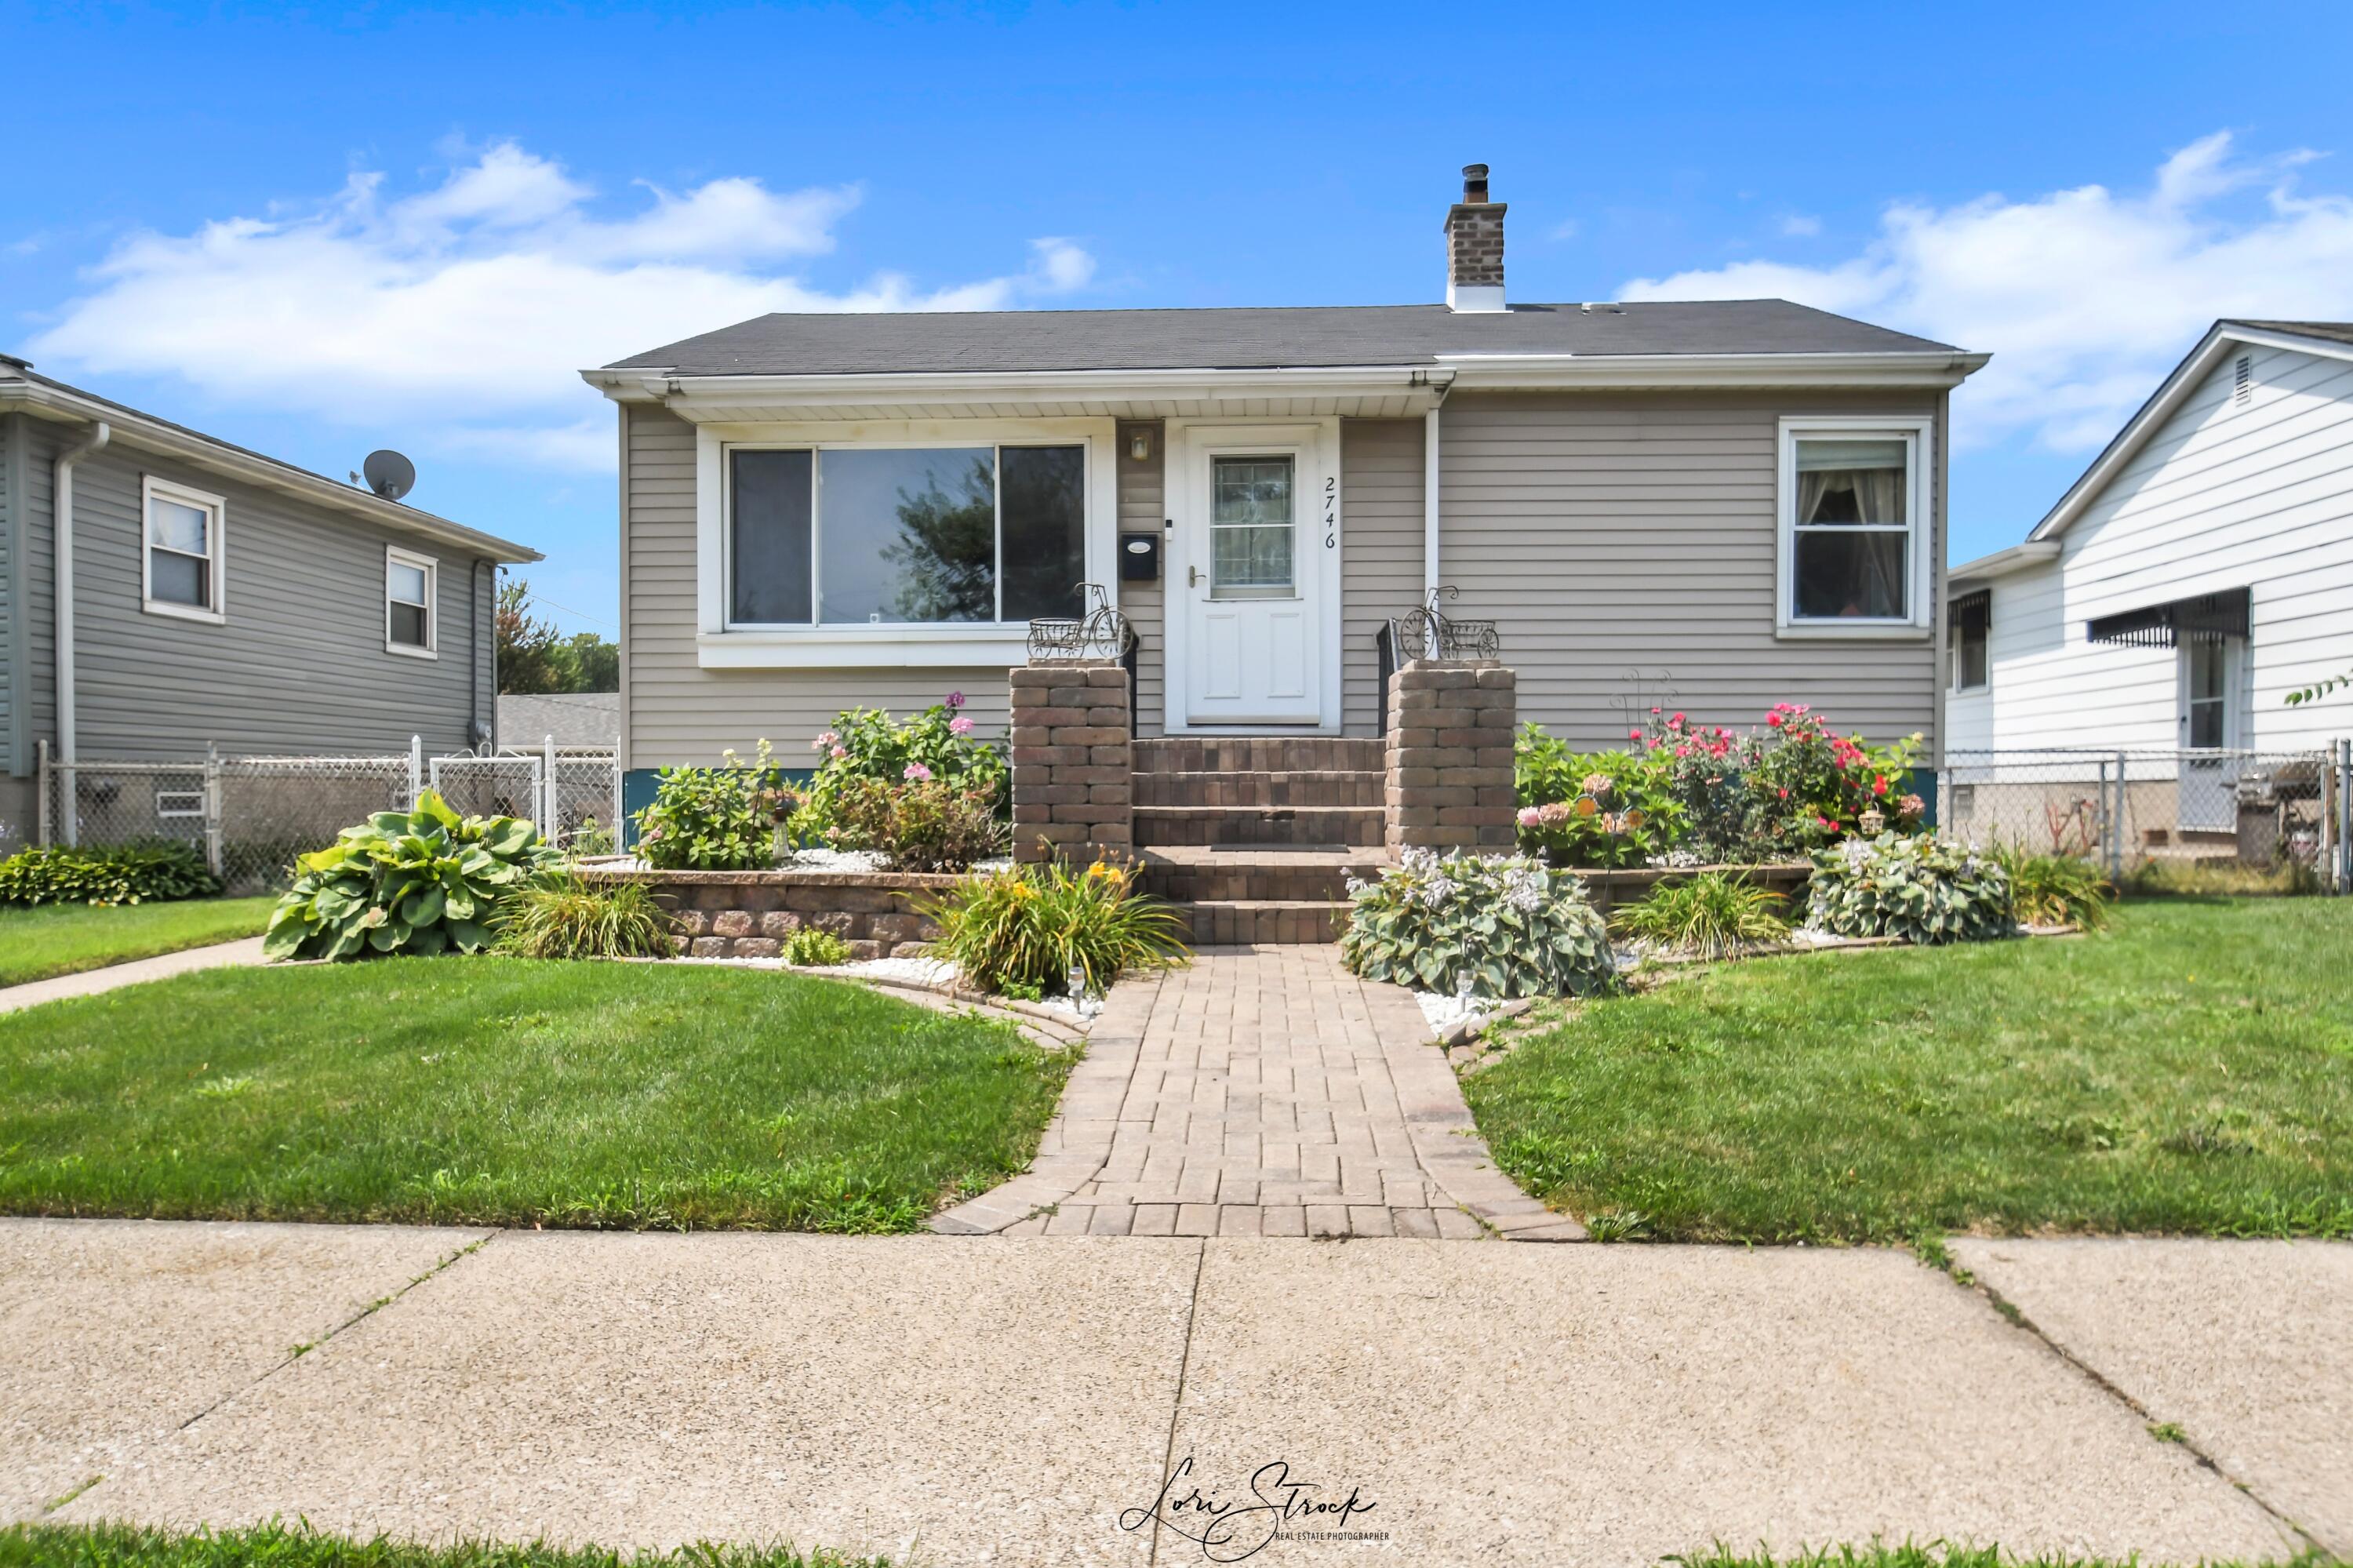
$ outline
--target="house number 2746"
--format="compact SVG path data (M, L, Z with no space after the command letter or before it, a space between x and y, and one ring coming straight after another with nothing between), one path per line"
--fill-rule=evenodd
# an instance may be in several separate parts
M1324 548L1336 549L1336 476L1327 476L1323 500L1324 505Z

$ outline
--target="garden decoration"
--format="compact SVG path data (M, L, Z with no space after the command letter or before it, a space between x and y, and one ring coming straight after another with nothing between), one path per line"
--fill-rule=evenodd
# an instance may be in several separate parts
M1493 660L1500 657L1500 641L1496 622L1491 620L1458 620L1445 615L1440 609L1440 600L1459 598L1459 589L1451 585L1431 586L1419 608L1388 621L1391 645L1399 660L1428 658L1445 660Z
M1108 590L1099 583L1078 583L1086 608L1080 618L1035 618L1029 623L1028 655L1031 662L1091 658L1123 660L1137 639L1125 615L1111 604Z

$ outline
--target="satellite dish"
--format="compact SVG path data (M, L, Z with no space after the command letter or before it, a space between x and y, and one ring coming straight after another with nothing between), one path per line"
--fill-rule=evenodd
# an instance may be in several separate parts
M401 453L389 450L378 450L370 453L364 461L363 471L366 483L375 494L390 501L398 501L409 492L416 481L416 472L413 463Z

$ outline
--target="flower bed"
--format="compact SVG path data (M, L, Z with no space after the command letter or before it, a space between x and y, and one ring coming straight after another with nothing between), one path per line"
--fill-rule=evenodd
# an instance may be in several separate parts
M657 903L675 919L688 957L778 959L786 941L799 929L824 930L842 939L853 961L897 956L909 946L936 939L938 926L918 910L919 901L944 895L963 879L950 874L797 870L689 871L646 868L628 862L588 863L580 867L583 879L592 883L636 882L649 886Z

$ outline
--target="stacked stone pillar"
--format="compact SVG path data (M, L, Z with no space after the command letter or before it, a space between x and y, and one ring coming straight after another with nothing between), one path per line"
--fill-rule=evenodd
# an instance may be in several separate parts
M1128 673L1117 660L1074 659L1031 662L1010 671L1013 853L1017 862L1034 863L1058 858L1082 863L1099 858L1123 863L1133 858L1133 738Z
M1516 725L1516 672L1492 661L1412 660L1393 673L1388 689L1385 844L1392 855L1414 847L1440 852L1509 853L1515 843L1513 735Z

